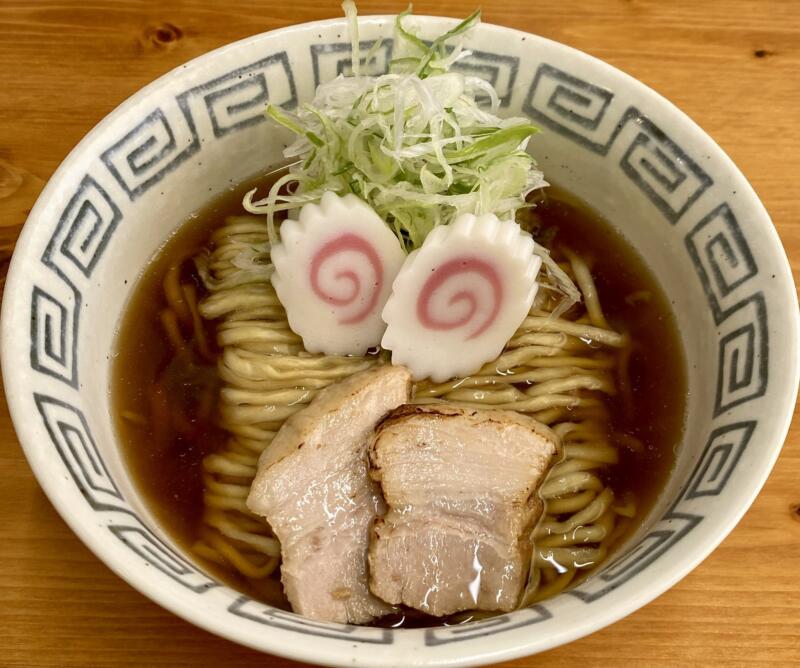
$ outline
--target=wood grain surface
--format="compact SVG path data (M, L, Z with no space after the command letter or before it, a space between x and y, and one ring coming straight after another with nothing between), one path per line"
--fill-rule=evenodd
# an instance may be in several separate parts
M743 171L765 203L784 242L797 280L800 258L800 5L797 1L607 0L483 0L484 20L536 33L581 49L624 70L672 100L710 133ZM242 37L295 23L340 15L338 0L146 2L142 0L26 1L0 0L0 277L4 275L18 233L41 188L67 153L95 123L146 83L191 58ZM4 403L0 407L0 666L296 666L300 664L256 653L203 632L164 611L124 583L90 553L67 528L38 488L20 449ZM781 456L761 495L733 533L698 569L654 602L613 626L563 648L503 665L512 666L800 665L800 425L795 421ZM426 0L415 3L417 13L464 16L473 3ZM361 0L361 13L396 13L405 3Z

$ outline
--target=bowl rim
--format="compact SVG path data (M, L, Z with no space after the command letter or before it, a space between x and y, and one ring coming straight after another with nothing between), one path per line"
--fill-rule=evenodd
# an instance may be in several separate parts
M19 300L17 286L24 281L24 260L36 225L47 202L58 189L63 176L69 172L88 146L114 121L181 72L192 71L227 52L249 46L278 35L284 36L317 28L347 28L347 20L340 17L290 25L240 39L200 55L172 69L132 94L97 123L64 158L38 197L20 233L9 267L0 318L0 355L4 385L10 414L18 440L40 486L64 521L97 558L131 586L154 602L192 624L212 633L256 650L316 664L380 666L401 665L390 653L375 653L368 657L352 655L347 642L326 640L324 651L318 643L284 643L258 642L250 632L238 633L224 631L202 608L175 599L155 586L144 569L128 569L119 563L96 528L79 522L57 501L59 481L50 480L29 456L30 428L25 420L28 410L22 401L23 375L16 372L10 341L14 335L9 315ZM482 665L544 651L588 635L625 617L659 596L688 574L726 538L752 504L766 481L780 453L791 423L800 380L798 357L800 318L792 273L785 250L766 210L750 183L723 149L696 123L675 105L650 87L618 68L573 47L523 30L482 22L478 28L517 38L522 37L574 55L590 67L613 72L629 87L641 93L675 117L676 122L705 138L716 159L742 180L747 200L763 215L763 231L768 239L769 252L779 265L772 268L786 286L785 295L794 306L789 321L795 343L787 380L792 382L785 414L774 420L780 439L769 445L768 457L762 461L762 470L749 474L747 492L725 518L706 531L698 546L677 563L665 564L655 581L629 599L602 613L595 611L586 619L546 638L511 639L507 633L502 647L465 653L454 651L455 655L434 664L452 666ZM455 23L457 18L431 15L413 15L418 24ZM359 15L359 24L390 24L396 15ZM409 657L407 665L435 665L421 657ZM408 635L418 630L400 630Z

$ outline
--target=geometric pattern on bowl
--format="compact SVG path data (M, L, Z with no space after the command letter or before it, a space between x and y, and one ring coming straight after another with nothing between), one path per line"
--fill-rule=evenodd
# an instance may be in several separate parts
M619 94L607 85L585 80L561 62L542 62L526 71L515 53L495 53L482 46L458 66L466 72L486 78L498 87L503 107L522 111L545 129L604 161L605 168L630 181L652 205L654 217L673 229L674 241L690 260L718 333L715 343L716 391L708 419L713 426L676 500L625 553L566 595L590 605L656 566L705 519L708 499L723 494L760 424L756 401L770 392L770 317L768 298L760 287L764 269L758 266L750 237L738 220L736 199L720 198L701 210L697 204L715 183L702 155L669 134L635 105L615 104ZM265 122L263 108L267 101L292 109L301 101L295 69L312 70L315 81L351 68L349 42L335 41L310 44L300 65L297 56L281 49L186 89L150 108L144 107L128 128L102 147L52 223L52 232L39 260L51 278L29 281L29 369L65 388L29 394L52 445L53 454L61 459L72 483L110 535L138 558L198 598L225 588L164 542L129 505L103 460L82 407L78 339L91 324L83 320L84 295L116 233L125 223L125 209L172 174L178 173L213 142ZM232 593L224 600L228 614L257 624L307 635L369 645L392 645L406 630L376 629L315 622ZM549 601L524 610L461 626L425 629L422 633L427 647L462 643L558 619L558 607ZM392 54L390 40L377 53L373 65L384 69Z

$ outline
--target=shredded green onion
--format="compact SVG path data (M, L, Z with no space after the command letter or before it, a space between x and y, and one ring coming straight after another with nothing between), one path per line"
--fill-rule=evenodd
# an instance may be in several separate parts
M352 73L321 84L313 100L293 113L269 104L265 115L297 136L283 154L293 163L287 175L277 181L265 198L257 199L255 191L248 194L243 205L251 212L267 215L271 239L275 242L274 214L318 201L325 192L354 193L371 205L393 230L408 251L419 247L433 227L448 223L461 213L493 213L502 219L513 219L531 191L546 184L531 155L525 151L529 138L539 130L525 118L498 117L499 97L489 82L453 69L456 63L471 53L463 48L464 40L481 19L477 11L428 44L409 26L410 8L396 17L394 28L394 57L388 74L372 76L365 75L380 43L361 56L356 9L352 0L343 3L352 42ZM478 102L490 101L486 109Z

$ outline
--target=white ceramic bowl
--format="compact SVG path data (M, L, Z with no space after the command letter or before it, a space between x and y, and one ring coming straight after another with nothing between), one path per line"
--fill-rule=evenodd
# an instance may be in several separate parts
M746 180L716 144L674 106L638 82L602 62L557 43L506 28L482 24L470 41L475 53L461 66L492 81L501 94L504 113L527 114L545 130L531 145L546 175L592 204L626 235L646 260L673 302L687 357L690 395L685 433L673 475L642 530L630 540L623 554L578 588L531 608L463 626L410 630L385 630L316 622L260 604L216 582L166 536L143 503L122 462L109 415L110 354L117 324L141 269L178 225L215 193L279 160L286 137L262 119L265 101L291 106L311 97L317 82L334 76L350 63L344 21L338 20L296 26L242 40L183 65L134 95L92 130L62 164L41 195L22 232L9 272L2 314L2 362L6 392L17 433L40 484L71 528L104 562L145 595L194 624L253 648L318 663L369 666L476 665L541 651L593 632L647 603L692 570L733 528L761 488L780 450L793 409L798 379L798 309L789 266L769 217ZM391 30L389 17L367 17L360 22L364 47ZM453 25L450 19L416 17L415 22L431 37ZM376 52L380 66L389 61L392 45L389 40Z

